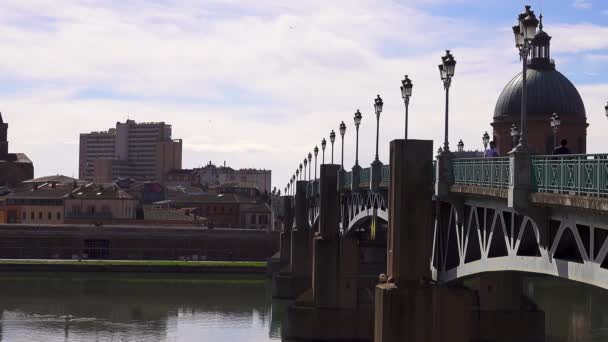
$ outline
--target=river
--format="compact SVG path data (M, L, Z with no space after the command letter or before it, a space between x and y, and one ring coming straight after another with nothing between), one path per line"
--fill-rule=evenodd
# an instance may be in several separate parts
M174 341L178 342L201 341L255 342L280 341L280 324L287 302L271 299L269 281L261 276L182 275L59 273L2 273L0 277L0 341L20 342L133 341ZM608 340L608 291L590 286L548 277L529 277L525 283L526 291L546 314L547 342L596 342Z

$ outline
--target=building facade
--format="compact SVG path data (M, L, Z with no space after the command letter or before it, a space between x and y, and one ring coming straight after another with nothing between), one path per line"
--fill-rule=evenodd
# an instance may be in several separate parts
M7 136L8 124L4 122L0 112L0 186L14 186L25 180L32 179L34 176L34 167L32 162L24 153L9 153Z
M527 79L527 111L528 143L531 152L535 154L550 154L562 138L568 140L568 146L572 153L586 153L587 121L585 107L576 87L562 74L556 70L555 62L550 56L550 45L551 37L544 31L541 21L540 29L534 39L530 58L528 62ZM511 134L512 125L521 128L522 73L518 73L505 87L499 97L496 104L492 126L495 140L500 154L505 155L517 144ZM555 135L550 123L552 114L558 114L562 123Z
M139 181L154 180L161 180L170 169L181 169L182 157L182 141L171 139L172 126L162 122L138 123L133 120L128 120L124 123L117 122L116 127L102 132L84 133L80 135L79 178L97 182L109 182L117 178L129 177Z

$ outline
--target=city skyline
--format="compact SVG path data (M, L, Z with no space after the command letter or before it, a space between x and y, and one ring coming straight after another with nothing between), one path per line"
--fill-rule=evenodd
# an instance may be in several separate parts
M0 62L5 74L5 85L0 90L1 111L11 126L8 137L13 149L28 154L36 166L36 176L59 173L69 175L78 173L78 133L95 130L129 118L139 121L164 121L173 125L174 135L184 139L183 168L201 166L212 160L219 165L226 159L231 166L273 169L274 184L281 190L299 162L342 121L346 122L345 166L348 170L354 162L354 135L353 114L358 108L362 111L360 162L365 167L374 159L374 136L373 97L381 93L386 105L380 121L380 160L388 162L388 141L402 137L403 105L399 92L400 81L406 73L415 83L410 108L410 138L434 139L435 150L440 146L443 121L442 85L436 68L444 49L451 49L459 63L452 87L450 133L451 147L462 138L466 149L481 149L481 134L492 129L489 124L499 92L521 68L510 30L525 2L465 1L424 0L402 4L392 1L371 2L291 3L264 1L246 5L217 1L172 3L162 1L144 7L138 0L127 5L116 2L95 3L10 1L1 15L0 36L5 53ZM559 70L574 82L586 106L589 128L588 153L601 152L607 145L601 138L608 125L602 109L608 99L608 81L603 63L608 59L608 5L599 1L565 0L551 2L529 1L536 13L542 12L546 29L553 38L552 52Z

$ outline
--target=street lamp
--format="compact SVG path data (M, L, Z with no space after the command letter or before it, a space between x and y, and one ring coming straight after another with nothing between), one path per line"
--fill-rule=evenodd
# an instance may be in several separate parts
M603 108L605 108L605 113L608 119L608 102L607 105Z
M332 130L330 133L331 151L331 164L334 164L334 144L336 137L336 135L334 131Z
M307 163L307 158L305 157L303 161L304 167L303 177L306 182L306 170L308 162Z
M487 149L487 147L490 141L490 137L487 131L483 134L482 139L482 140L484 147L484 153Z
M373 162L379 162L378 148L379 146L379 120L383 107L383 101L380 96L381 95L377 95L377 97L374 101L374 107L376 115L377 121L377 125L376 144L376 148L375 161Z
M408 138L408 114L410 95L411 97L413 85L411 81L408 76L409 75L405 75L405 78L400 82L402 82L401 91L402 97L404 101L405 107L405 140L409 139Z
M317 177L317 158L319 151L318 145L317 147L316 145L314 149L313 152L314 150L315 166L315 178L314 178L316 181Z
M362 115L358 108L354 116L354 122L356 130L356 154L355 167L358 166L358 147L359 141L358 137L359 133L359 127L362 119Z
M326 164L325 163L325 154L326 144L326 140L327 139L323 138L321 143L322 153L322 165Z
M537 27L539 22L534 13L534 11L530 10L531 6L527 5L525 7L525 11L518 15L518 24L513 26L513 30L516 46L520 53L520 58L522 62L522 87L521 110L521 117L519 143L515 149L519 151L527 151L527 82L527 70L528 56L530 52L532 39L535 37Z
M343 169L344 155L344 137L346 130L346 126L343 121L342 121L339 127L339 131L341 136L341 169ZM333 129L332 132L333 134ZM335 137L335 132L334 135Z
M446 50L446 55L442 57L442 64L439 65L440 75L442 80L444 84L445 94L445 124L444 141L444 145L443 152L445 153L449 152L448 132L449 114L449 89L451 85L451 80L454 75L455 69L456 61L453 56L450 52L450 50Z
M516 146L519 139L520 132L516 125L514 123L511 128L512 143L512 147L514 147Z
M298 180L304 180L304 174L302 172L302 163L300 163L299 166L300 179Z
M557 147L557 137L560 125L561 125L561 121L559 115L556 113L555 113L551 116L550 120L550 124L553 129L554 137L554 147Z
M464 150L464 144L462 140L463 139L460 139L457 146L458 148L458 152L463 152Z
M309 170L308 180L310 181L312 180L311 175L312 161L311 163L312 157L312 155L309 151L308 156L308 162L309 168L308 172Z

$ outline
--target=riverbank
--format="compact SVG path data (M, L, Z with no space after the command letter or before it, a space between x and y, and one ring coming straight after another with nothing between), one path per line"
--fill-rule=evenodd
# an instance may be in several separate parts
M160 260L53 260L17 259L2 259L0 262L0 272L107 272L130 273L193 273L216 274L266 274L266 262L230 261L182 261Z

